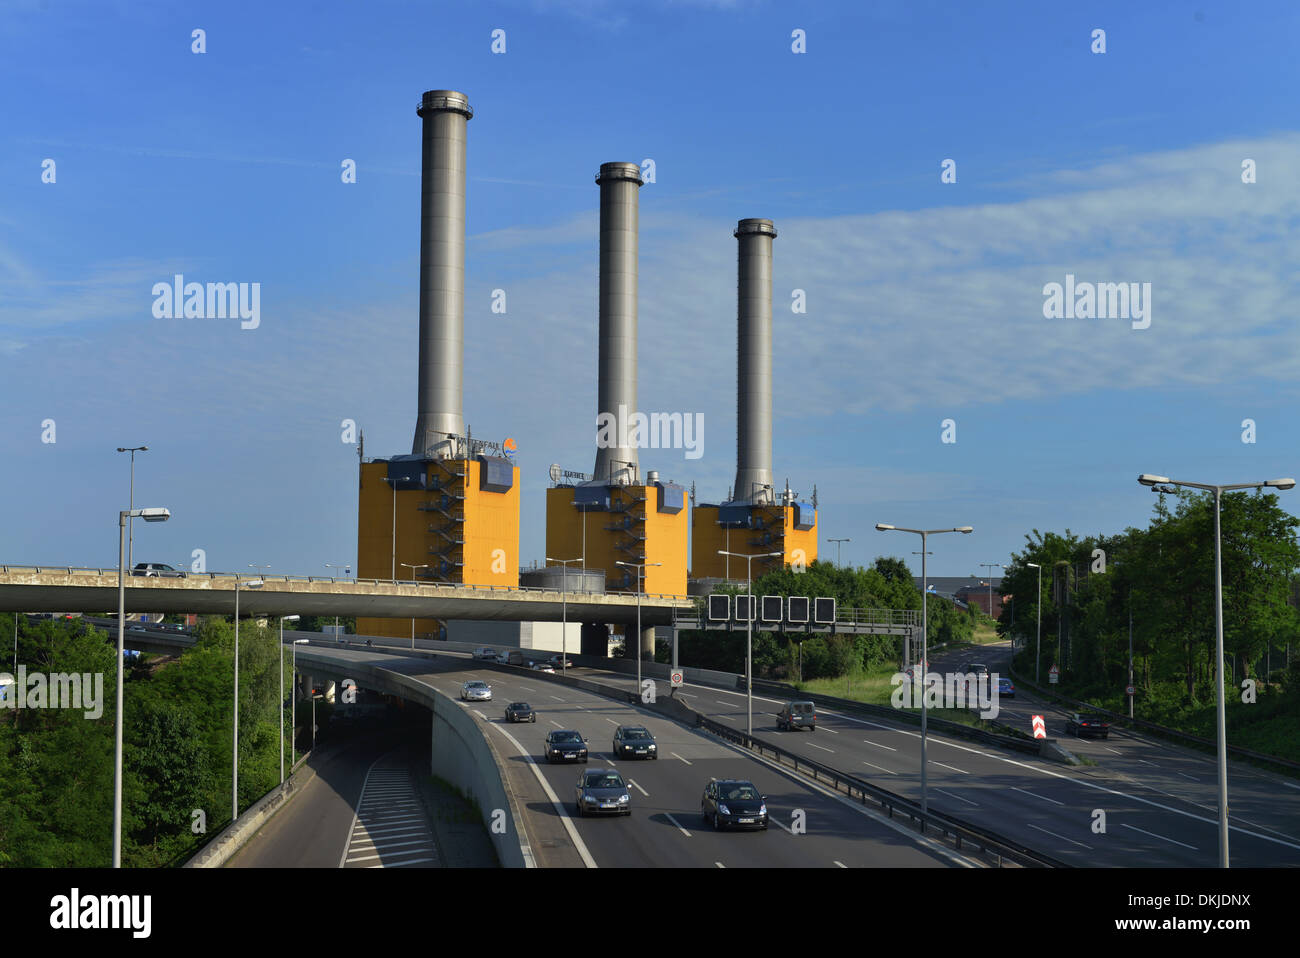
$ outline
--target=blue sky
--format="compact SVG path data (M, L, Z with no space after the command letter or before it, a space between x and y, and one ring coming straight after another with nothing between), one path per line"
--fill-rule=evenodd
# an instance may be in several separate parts
M735 221L749 216L774 219L775 476L806 496L818 488L822 539L847 536L845 562L910 553L920 546L872 527L974 525L975 535L934 540L933 574L966 575L1021 548L1029 529L1110 532L1148 521L1153 498L1134 478L1147 471L1200 481L1236 482L1300 474L1300 432L1293 413L1300 376L1300 138L1295 109L1300 9L1289 3L1020 4L692 2L313 3L13 2L0 18L0 494L9 506L0 536L0 562L112 566L116 560L115 512L126 506L127 464L116 445L150 445L136 460L136 504L169 506L172 522L140 528L135 559L179 563L200 547L211 571L270 564L274 572L313 574L356 557L356 448L340 441L345 418L362 426L368 455L408 453L415 420L420 122L414 109L424 89L456 88L469 96L465 415L476 436L517 439L523 487L521 565L543 558L547 465L589 470L594 460L597 170L602 161L654 159L657 180L641 189L640 408L704 414L704 457L644 449L641 462L717 501L735 473ZM151 286L178 273L193 281L261 283L261 325L243 330L237 320L153 318ZM1080 281L1152 283L1151 327L1136 331L1123 319L1044 319L1042 287L1071 273ZM491 290L507 290L507 313L491 313ZM357 183L340 182L343 159L356 160ZM957 183L940 182L941 162L956 160ZM192 29L206 30L206 53L191 53ZM791 290L806 291L807 313L791 312ZM1093 29L1106 30L1106 53L1091 53ZM792 53L792 30L806 31L807 53ZM506 53L491 53L492 30L505 30ZM1245 158L1256 161L1257 183L1240 181ZM1257 442L1242 443L1242 420L1256 421ZM944 419L956 421L956 443L940 442ZM44 159L55 160L56 182L41 182ZM41 442L44 420L55 420L55 443Z

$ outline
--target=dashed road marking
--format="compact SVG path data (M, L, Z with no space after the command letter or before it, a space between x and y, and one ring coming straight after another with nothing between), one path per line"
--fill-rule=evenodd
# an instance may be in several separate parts
M1060 801L1042 796L1014 786L1009 786L1010 790L1016 791L1036 799L1053 803L1064 807L1065 803Z
M1059 834L1040 827L1031 823L1027 823L1031 827L1060 839L1080 846L1091 850L1091 846L1073 840Z
M1134 826L1122 823L1124 827L1169 842L1194 851L1198 850L1197 848L1182 842L1156 834Z

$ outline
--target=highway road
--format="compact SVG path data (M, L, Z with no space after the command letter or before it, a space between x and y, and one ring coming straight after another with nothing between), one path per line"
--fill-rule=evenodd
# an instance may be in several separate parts
M931 807L1001 834L1079 867L1213 867L1218 863L1214 762L1199 754L1117 729L1106 742L1079 743L1064 736L1064 713L1048 709L1048 732L1068 748L1090 756L1099 765L1075 767L934 733L928 735L928 788ZM807 758L853 774L916 801L920 800L920 735L916 726L873 716L849 715L820 707L817 731L778 732L773 717L784 700L767 694L754 695L754 734ZM1230 772L1230 853L1233 866L1300 866L1300 786L1285 778L1235 764ZM746 722L744 693L694 686L680 692L692 708L742 731ZM994 670L999 658L990 653L965 650L931 658L931 671L955 671L965 660L984 661ZM635 681L619 674L577 668L573 673L631 690ZM1028 712L1044 710L1023 699L1001 717L1028 727ZM1105 811L1105 833L1094 832L1095 810Z
M340 655L371 661L418 678L459 702L460 684L475 677L489 682L495 694L492 703L462 703L504 756L507 775L524 808L529 842L540 866L653 867L948 867L974 864L949 849L800 776L654 713L530 675L481 668L464 656L441 655L432 660L405 659L373 652L340 650ZM710 777L748 779L766 796L772 827L766 832L714 832L700 821L700 796ZM630 783L632 816L597 819L575 817L574 786L582 770L594 764L617 768ZM614 759L611 753L613 729L620 724L645 725L655 736L663 757L655 761ZM545 734L556 728L576 728L589 740L590 764L547 764L542 757ZM537 723L507 724L502 715L509 701L529 701L539 712Z

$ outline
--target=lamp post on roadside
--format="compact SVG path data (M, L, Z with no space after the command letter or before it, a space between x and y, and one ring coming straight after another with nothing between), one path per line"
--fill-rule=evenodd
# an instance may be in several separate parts
M237 573L235 579L234 661L233 743L232 778L232 823L238 818L238 735L239 649L239 593L241 581ZM245 588L260 588L264 583L259 579L252 579L242 583Z
M1041 565L1034 563L1026 563L1027 566L1038 569L1038 590L1036 598L1036 605L1038 612L1036 650L1036 658L1035 681L1037 684L1039 680L1039 667L1041 652L1041 576L1042 570Z
M284 784L284 765L283 712L283 661L284 625L285 621L298 622L300 617L295 615L282 616L280 620L280 645L278 650L279 658L279 678L280 682L279 713L280 766L280 784Z
M637 587L637 618L635 643L637 667L637 696L640 697L642 688L642 676L641 661L642 657L641 640L641 587L643 572L646 567L661 566L661 562L637 564L616 560L617 565L637 568L638 572Z
M116 672L116 704L115 725L112 868L121 868L121 824L122 820L121 803L123 772L123 736L125 603L124 582L125 545L126 526L131 518L139 517L148 522L166 521L171 515L167 508L145 508L119 512L118 615L118 634ZM15 664L17 656L17 617L19 613L15 612Z
M391 546L392 554L391 561L392 563L390 575L395 583L396 577L395 571L396 565L395 553L396 554L395 538L396 526L396 505L397 479L385 477L380 477L389 484L393 494L392 505L392 533Z
M429 567L429 564L419 564L401 563L402 565L411 569L412 580L414 583L416 575L415 570ZM415 650L415 616L411 617L411 649Z
M130 474L129 509L134 511L133 498L134 472L134 454L138 451L147 451L148 447L143 445L139 447L116 447L116 451L130 453ZM128 551L127 566L133 569L133 524L128 518Z
M988 593L989 613L990 617L996 620L999 616L994 616L992 597L992 580L991 569L995 567L1004 568L1003 564L993 563L979 563L978 565L989 570L988 579Z
M842 567L840 559L841 559L840 548L842 543L851 542L851 538L833 538L826 540L829 542L833 542L837 544L837 558L836 567L838 568Z
M307 639L299 639L293 641L292 678L291 683L293 687L291 697L291 755L290 768L296 761L296 700L297 696L296 671L296 646L301 645L308 645L311 641Z
M324 567L334 569L343 568L345 580L350 573L350 564L334 564L326 563ZM338 630L339 624L339 617L335 614L335 640L338 641L340 634Z
M560 560L547 557L546 561L560 564L562 568L562 586L561 590L562 598L562 673L567 670L567 564L573 562L585 562L585 556L579 558Z
M746 592L748 608L747 621L746 679L747 715L747 736L752 736L752 624L755 613L755 602L752 593L752 559L759 558L784 557L782 552L775 552L764 554L748 555L733 553L729 553L719 550L719 554L745 559L747 563L747 588Z
M1225 485L1218 485L1172 480L1167 477L1143 473L1137 480L1158 493L1174 491L1172 487L1181 486L1213 492L1214 514L1216 653L1216 685L1217 703L1216 712L1218 777L1219 855L1221 868L1229 868L1226 732L1225 699L1223 674L1224 646L1221 558L1220 510L1223 492L1253 488L1257 490L1267 487L1282 490L1295 488L1296 482L1293 478L1274 479L1259 482Z
M928 681L928 655L927 554L926 542L929 535L953 532L969 534L974 530L969 526L930 530L907 529L889 524L877 523L875 528L879 531L900 531L920 535L922 540L922 629L922 645L920 671L922 688L921 759L921 775L922 809L923 814L928 813L927 770L927 719L928 715L925 692Z

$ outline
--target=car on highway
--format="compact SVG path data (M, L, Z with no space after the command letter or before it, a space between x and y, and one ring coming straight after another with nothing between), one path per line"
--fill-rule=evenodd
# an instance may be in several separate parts
M648 729L640 726L628 726L620 725L615 729L613 737L613 752L616 758L629 757L642 757L652 759L657 759L657 744Z
M495 655L495 661L499 664L509 664L509 652L503 652Z
M555 670L551 664L547 662L539 662L531 664L530 670L554 674Z
M1074 712L1067 721L1067 731L1078 737L1086 735L1098 735L1104 739L1108 738L1110 724L1102 715L1095 713L1082 713Z
M586 742L577 730L555 730L548 733L545 745L545 757L548 762L557 761L578 761L584 763L588 763L588 748Z
M142 563L135 564L131 572L132 576L165 577L184 578L186 574L169 565L158 563Z
M790 730L807 727L814 732L816 727L816 711L815 704L810 701L792 701L785 704L777 714L776 723L778 730Z
M1006 677L999 677L998 682L998 694L999 698L1015 698L1015 689L1014 685L1010 679Z
M706 785L701 802L701 815L706 824L711 823L716 831L732 827L768 830L768 813L764 798L750 781L727 779L722 780L714 778Z
M488 647L479 647L474 650L471 657L476 660L490 660L495 661L498 657L495 649Z
M565 667L564 657L560 654L554 654L547 661L553 668L558 669ZM572 663L567 663L571 666Z
M461 688L461 699L468 701L490 701L492 697L491 687L485 682L481 680L472 680L464 683Z
M129 627L127 631L134 632L145 632L148 630L144 625L136 624Z
M575 806L578 816L606 814L623 815L631 816L630 795L626 783L617 771L610 769L593 769L584 771L577 782Z
M508 722L530 722L535 723L537 718L536 713L529 703L525 702L513 702L508 705L505 710L505 717Z

